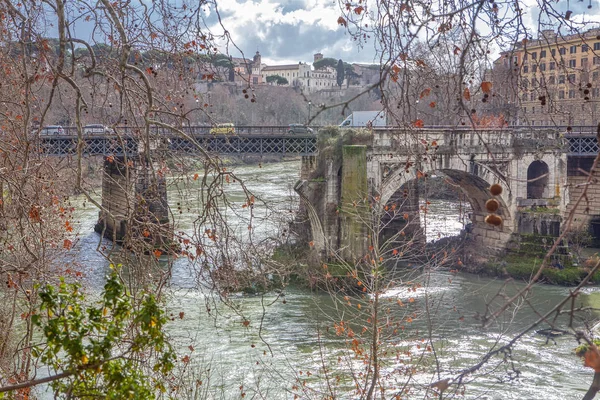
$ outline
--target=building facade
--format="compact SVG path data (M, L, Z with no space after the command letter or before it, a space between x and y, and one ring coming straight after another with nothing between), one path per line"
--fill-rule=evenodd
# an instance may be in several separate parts
M248 85L255 86L264 84L296 87L305 92L312 92L324 90L332 91L344 89L348 86L346 77L340 88L337 84L337 72L336 68L328 66L313 70L310 64L301 62L296 64L274 65L265 65L258 50L252 59L230 57L227 65L232 65L232 67L212 66L198 71L198 79L202 80L209 76L213 80L234 82L239 85ZM351 83L355 85L364 85L364 80L371 82L380 71L372 66L368 68L361 65L365 70L360 75L356 75ZM271 76L279 76L286 79L287 83L268 82L267 78ZM317 53L313 56L315 62L323 58L322 53Z
M514 50L504 53L494 63L490 79L493 83L495 99L490 99L487 109L497 112L504 107L504 112L509 114L509 121L513 124L528 124L533 126L558 125L596 125L600 119L600 29L593 29L582 33L567 35L561 35L551 30L543 30L537 39L524 41L515 46Z
M262 80L263 82L267 83L267 77L272 76L279 76L285 78L288 83L284 86L303 86L304 79L300 78L308 78L310 75L310 65L301 62L297 64L266 66L261 70ZM277 83L273 82L270 84L277 85Z

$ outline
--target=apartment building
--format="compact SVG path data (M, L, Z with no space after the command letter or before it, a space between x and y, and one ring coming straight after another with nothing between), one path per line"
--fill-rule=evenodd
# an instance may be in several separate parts
M600 118L600 29L596 28L579 34L562 35L550 30L543 30L537 39L524 41L515 46L513 51L502 53L501 57L495 61L491 76L496 93L495 99L490 99L489 109L500 109L499 103L504 102L504 109L509 115L510 122L514 124L529 124L534 126L553 125L596 125Z

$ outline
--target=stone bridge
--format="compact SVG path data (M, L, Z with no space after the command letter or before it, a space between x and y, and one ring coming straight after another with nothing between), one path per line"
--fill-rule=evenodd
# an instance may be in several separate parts
M375 129L370 137L357 137L352 141L344 143L338 138L337 151L321 147L318 158L307 159L303 164L303 180L296 185L311 223L312 241L317 248L329 254L338 250L344 258L355 259L367 253L369 231L392 228L392 234L407 229L420 223L419 213L426 212L426 206L419 203L418 182L424 182L431 176L442 175L465 195L472 207L471 223L468 237L482 248L497 252L503 250L514 233L535 233L547 236L558 236L562 219L570 210L580 183L598 151L595 127L559 128L512 127L500 129L477 129L443 128L403 130L391 128ZM497 226L484 222L488 213L485 204L492 196L489 189L492 184L499 184L503 188L501 195L495 197L501 205L497 213L503 222ZM600 221L600 199L590 213L579 212L575 222L583 226L596 218ZM368 202L376 205L369 211Z

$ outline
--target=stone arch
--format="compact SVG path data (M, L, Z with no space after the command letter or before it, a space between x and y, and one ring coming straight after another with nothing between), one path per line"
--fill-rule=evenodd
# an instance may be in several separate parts
M470 199L472 194L478 193L479 194L471 199L476 200L476 204L472 204L474 210L484 210L485 206L485 201L491 197L488 189L491 185L490 181L500 184L503 189L502 195L498 197L503 210L502 218L508 219L512 219L511 211L508 206L511 202L511 190L503 178L499 179L494 172L484 165L480 165L477 171L477 175L461 170L445 168L440 168L424 171L420 171L421 174L432 174L436 172L440 172L450 178L455 183L462 188L462 183L469 186L462 189ZM408 172L403 168L398 168L388 174L379 189L381 204L386 204L395 192L406 183L417 178L417 172Z
M511 194L504 180L498 179L493 172L483 166L476 175L465 170L449 169L433 169L426 172L420 171L418 175L439 173L445 176L463 192L471 205L472 211L472 227L470 231L470 236L475 242L485 246L486 248L502 250L509 239L514 229L514 219L510 205ZM381 201L385 204L397 197L396 192L409 182L418 179L417 174L413 174L404 169L389 174L380 187ZM496 197L500 204L500 208L496 213L502 217L503 222L501 226L496 227L486 223L485 218L488 214L485 204L492 196L489 191L491 183L500 183L503 188L503 194ZM481 177L480 175L488 177L491 182Z
M492 197L489 191L490 183L479 176L467 173L463 171L451 170L438 170L448 177L455 185L459 186L470 202L474 213L480 214L484 216L488 214L485 205L486 201ZM511 218L510 210L502 195L496 198L500 203L500 208L496 213L502 217L505 221Z
M536 160L529 165L527 171L527 199L540 199L549 197L549 167L544 161Z

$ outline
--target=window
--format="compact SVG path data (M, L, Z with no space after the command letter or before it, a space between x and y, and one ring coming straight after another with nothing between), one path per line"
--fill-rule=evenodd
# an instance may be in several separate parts
M531 112L531 113L535 113L535 107L532 107Z
M560 84L564 84L565 82L565 76L563 75L559 75L558 82Z
M581 67L585 69L587 69L588 65L588 58L582 58L581 61Z
M537 59L537 52L532 52L531 55L533 60Z
M575 83L575 74L570 74L569 73L568 78L569 83Z
M522 96L522 101L527 101L527 93L524 93Z
M556 54L556 49L551 49L551 55L553 58Z
M258 84L258 77L253 77L253 84L256 85Z
M528 66L523 66L523 71L524 73L528 73L529 71L529 70Z
M531 93L530 96L530 101L532 101L536 100L535 95L535 93Z
M597 81L599 78L600 73L598 71L594 71L592 75L592 79L593 81Z
M546 70L546 65L545 63L541 63L540 66L540 71L542 71L542 72Z
M540 58L545 58L546 56L546 50L542 50L540 53Z
M568 98L570 99L575 98L575 90L569 90L568 94Z
M577 46L575 45L571 46L570 47L570 54L576 54L577 50Z
M576 66L576 61L574 58L573 60L569 60L569 67L571 68L575 68Z
M593 65L600 65L600 57L597 57L597 56L593 58Z
M595 44L594 42L594 49L595 51L599 51L600 49L600 42L596 42Z
M558 93L558 98L561 99L565 99L565 92L563 90L559 90Z
M524 107L523 109L523 113L526 114L527 112L527 107Z
M565 55L566 53L566 48L562 47L564 48L560 48L559 50L559 54L561 55Z
M553 75L551 75L550 77L549 75L548 82L550 85L554 85L556 82L555 76Z
M549 65L549 69L550 71L554 71L556 68L556 63L554 62L550 62Z
M600 88L593 88L592 91L592 96L596 98L600 97Z
M537 65L532 65L532 72L535 73L537 72Z
M589 48L590 47L586 44L582 44L581 49L582 52L588 52Z

